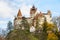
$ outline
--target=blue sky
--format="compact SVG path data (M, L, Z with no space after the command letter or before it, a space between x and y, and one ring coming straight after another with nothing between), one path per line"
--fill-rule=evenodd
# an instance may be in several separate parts
M39 11L45 12L46 14L47 10L51 10L52 16L52 17L56 16L60 16L60 0L0 0L0 28L5 29L7 26L8 21L12 21L13 23L14 16L16 16L18 12L19 8L22 12L22 15L28 17L29 15L29 11L30 9L33 5L33 3L38 10Z

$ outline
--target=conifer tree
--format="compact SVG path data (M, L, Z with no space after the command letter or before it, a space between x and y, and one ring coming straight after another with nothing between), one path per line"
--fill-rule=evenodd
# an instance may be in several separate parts
M7 30L11 31L13 29L12 22L10 20L7 25Z

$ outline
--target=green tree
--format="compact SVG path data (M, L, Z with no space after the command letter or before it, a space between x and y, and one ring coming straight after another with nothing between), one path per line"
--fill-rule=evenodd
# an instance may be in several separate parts
M10 31L6 37L6 40L38 40L38 39L29 33L27 32L29 31L22 30L18 30L20 29L16 30Z
M47 40L47 33L46 33L42 31L38 32L40 31L36 31L34 35L38 40Z
M10 20L7 25L7 30L11 31L13 29L12 22Z
M42 36L43 35L44 40L47 40L47 33L48 35L47 31L48 23L46 19L45 17L44 22L42 26L43 28L42 34L43 32Z
M36 23L36 28L39 27L39 20L37 18Z
M43 26L43 31L46 32L47 32L47 26L48 28L47 24L48 24L46 20L46 19L45 17L44 22L42 26Z
M29 28L30 27L28 22L25 17L22 17L22 19L21 23L22 27L24 27L27 31Z

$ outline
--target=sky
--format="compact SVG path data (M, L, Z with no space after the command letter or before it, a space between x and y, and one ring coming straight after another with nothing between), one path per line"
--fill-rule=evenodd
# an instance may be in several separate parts
M51 10L52 16L52 17L59 16L60 16L60 0L0 0L0 28L4 29L8 27L7 26L8 21L12 21L13 23L14 18L17 14L19 9L21 10L23 16L29 17L30 13L29 15L30 9L34 4L35 6L36 7L38 11L45 12L46 14L47 10Z

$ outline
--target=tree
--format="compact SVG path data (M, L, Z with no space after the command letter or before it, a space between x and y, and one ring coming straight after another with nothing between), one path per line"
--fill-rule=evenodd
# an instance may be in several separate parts
M54 33L58 32L58 30L57 26L53 25L55 24L48 23L47 25L48 27L47 28L47 32L49 30L54 32Z
M18 30L20 29L16 30L17 29L11 31L10 31L6 37L6 40L38 40L38 39L29 33L27 32L29 31L22 30Z
M58 37L52 32L48 34L47 40L58 40Z
M37 30L34 35L38 40L47 40L47 33L46 33L42 31L38 32Z
M2 30L3 37L5 37L7 33L6 34L6 30Z
M39 27L39 20L37 18L36 23L36 28Z
M35 35L34 36L39 40L47 40L47 31L46 33L47 29L47 22L45 18L43 25L42 23L42 28L43 26L42 30L39 26L38 28L38 19L37 22L37 30L35 31Z
M57 22L57 17L53 17L52 20L55 26L56 25L57 27L57 23L56 20Z
M24 29L28 30L29 28L30 27L28 22L25 17L22 17L22 19L21 24L23 28L24 26Z
M44 22L42 26L43 26L43 31L46 32L47 32L47 26L48 28L46 19L45 17Z
M7 25L7 30L11 31L13 29L12 22L10 20Z
M60 32L57 33L58 39L59 40L60 40Z

